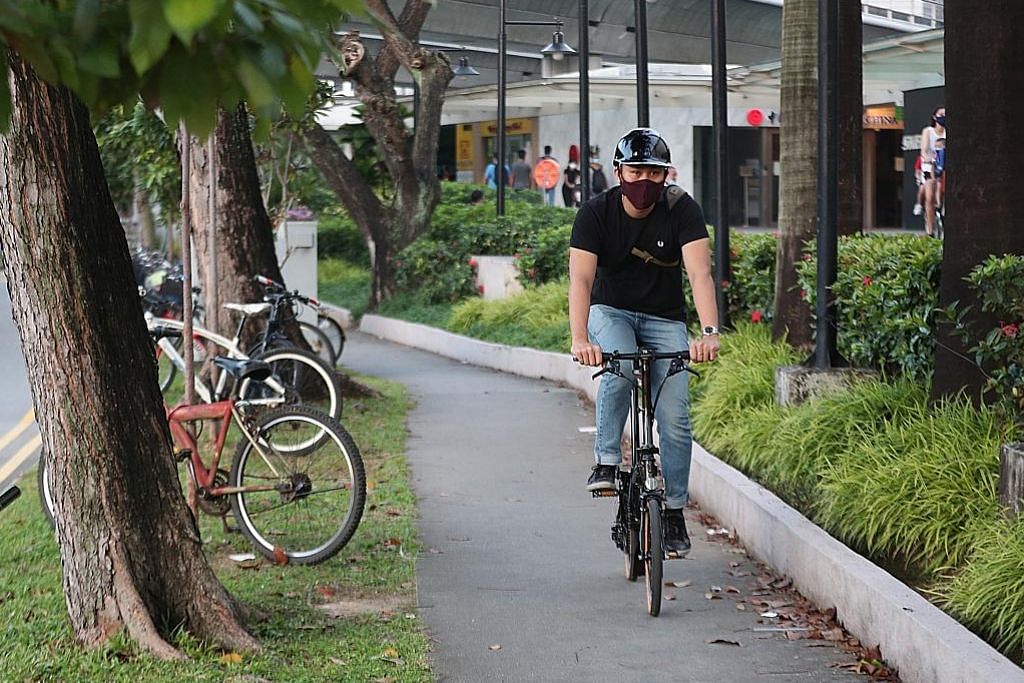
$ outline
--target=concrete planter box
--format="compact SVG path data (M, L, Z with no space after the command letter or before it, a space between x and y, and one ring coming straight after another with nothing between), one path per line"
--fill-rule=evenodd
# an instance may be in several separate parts
M474 256L470 258L476 262L476 285L483 299L490 300L503 299L523 291L523 288L518 279L519 272L515 264L515 258L511 256Z

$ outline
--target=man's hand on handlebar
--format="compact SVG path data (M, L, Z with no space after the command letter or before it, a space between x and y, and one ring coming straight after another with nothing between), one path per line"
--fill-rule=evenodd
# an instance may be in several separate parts
M582 341L573 341L571 347L571 356L578 362L587 366L598 366L602 365L602 350L600 346L592 343L587 339Z
M718 354L720 346L719 338L717 334L714 335L704 336L691 342L689 348L691 361L697 363L715 360Z

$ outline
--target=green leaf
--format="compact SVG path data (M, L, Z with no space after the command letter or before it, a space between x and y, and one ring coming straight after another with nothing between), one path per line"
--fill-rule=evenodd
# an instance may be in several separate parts
M253 62L241 55L237 67L237 73L247 92L247 100L252 107L262 110L272 104L276 98L273 85Z
M117 45L109 42L95 42L79 51L78 62L80 69L94 75L106 78L116 78L120 73L119 53Z
M221 5L221 0L163 0L164 15L173 32L186 44L190 43L194 35L209 22L216 17Z
M153 66L167 50L172 34L160 5L152 0L131 0L129 6L132 29L128 48L131 61L136 73L141 75Z

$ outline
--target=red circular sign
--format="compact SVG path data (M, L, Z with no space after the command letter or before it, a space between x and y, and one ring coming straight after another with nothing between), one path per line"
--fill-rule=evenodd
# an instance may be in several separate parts
M761 109L749 109L746 115L747 122L752 126L761 126L764 121L764 115Z
M538 161L533 170L533 178L538 187L545 189L552 189L557 185L561 175L561 170L557 162L550 158L543 158Z

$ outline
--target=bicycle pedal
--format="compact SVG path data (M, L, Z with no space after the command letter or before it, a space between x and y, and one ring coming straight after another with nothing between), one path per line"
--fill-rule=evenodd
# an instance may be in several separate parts
M599 489L591 492L593 497L617 497L617 492L613 489Z

